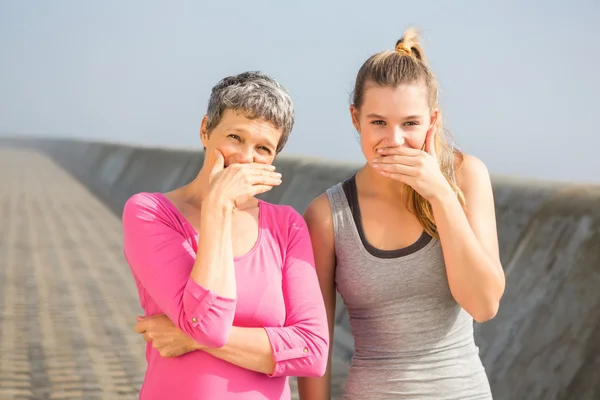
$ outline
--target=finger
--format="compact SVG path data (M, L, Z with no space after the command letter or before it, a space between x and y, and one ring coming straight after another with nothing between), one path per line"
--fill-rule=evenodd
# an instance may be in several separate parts
M258 184L260 185L255 185L251 187L251 191L250 196L255 196L259 194L267 192L273 188L275 186L269 185L262 185Z
M138 322L139 322L143 320L145 318L142 316L136 316L137 323Z
M259 163L235 163L230 165L230 167L234 166L240 169L241 170L248 170L269 171L273 171L277 168L275 166L271 164Z
M373 166L379 171L387 173L395 174L399 174L409 176L416 176L417 171L414 167L406 165L398 164L377 164Z
M143 338L145 342L151 342L152 340L149 333L147 333L147 332L143 334L142 337Z
M389 147L385 148L381 148L377 150L377 153L383 156L386 155L394 155L413 156L418 156L422 154L423 150L405 147Z
M217 149L215 149L211 154L209 161L209 165L211 173L211 175L213 175L223 170L224 168L224 158L222 153Z
M262 170L273 171L277 168L275 166L271 164L259 163L248 163L250 164L246 164L249 168L257 170Z
M281 177L282 175L281 173L270 170L264 169L259 169L249 168L245 170L244 169L244 174L248 176L268 176Z
M387 155L375 159L373 162L374 165L383 164L397 164L414 166L419 164L419 158L413 156L399 155Z
M141 322L136 323L134 327L134 331L139 334L146 332L146 323L145 325L143 321L139 321Z
M276 186L282 183L281 174L262 174L260 175L253 175L248 177L248 182L253 185L257 185L259 184Z
M425 141L425 151L429 154L434 156L436 155L435 144L435 138L437 130L435 124L427 133Z

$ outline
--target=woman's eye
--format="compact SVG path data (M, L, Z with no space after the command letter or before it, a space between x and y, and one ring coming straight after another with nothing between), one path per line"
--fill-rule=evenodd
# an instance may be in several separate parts
M268 148L264 146L259 146L258 148L262 151L263 151L270 155L271 154L271 150Z
M405 123L405 125L412 126L418 125L418 122L416 121L409 121Z
M371 124L380 125L385 125L385 121L380 120L376 120L371 122L373 123Z
M240 137L238 135L234 134L231 134L228 136L236 140L240 140Z

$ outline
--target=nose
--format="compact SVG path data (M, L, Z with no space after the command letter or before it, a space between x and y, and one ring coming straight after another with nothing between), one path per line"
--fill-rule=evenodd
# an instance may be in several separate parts
M404 133L401 128L402 127L396 126L395 126L391 136L390 139L390 146L400 146L404 145L405 141Z
M246 148L240 149L240 151L236 153L234 158L236 163L252 163L254 160L254 153L253 149L249 146Z

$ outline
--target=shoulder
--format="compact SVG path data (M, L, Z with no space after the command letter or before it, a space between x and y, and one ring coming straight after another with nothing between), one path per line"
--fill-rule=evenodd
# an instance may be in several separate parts
M295 227L304 228L304 221L300 213L290 205L282 204L276 204L262 201L263 209L266 215L264 216L270 229L278 229L289 235L290 228Z
M163 196L158 193L139 192L128 198L124 205L122 216L123 223L136 219L141 220L151 221L162 216L166 216L168 212L168 207Z
M326 191L314 199L307 208L304 213L304 217L311 236L312 240L317 243L317 247L329 248L333 248L334 238L334 223L331 205Z
M491 178L487 167L483 161L473 155L467 154L462 154L456 170L456 176L457 184L466 196L473 191L486 190L491 187Z
M327 193L325 192L320 195L311 201L304 213L304 218L310 226L332 225L332 212L331 207Z

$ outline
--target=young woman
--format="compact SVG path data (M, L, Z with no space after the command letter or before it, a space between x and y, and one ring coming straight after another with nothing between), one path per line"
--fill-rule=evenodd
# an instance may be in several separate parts
M139 320L135 330L148 342L146 353L148 366L140 396L141 400L167 399L190 400L207 399L290 400L288 376L322 376L326 369L329 339L325 309L319 287L309 235L303 218L289 206L278 206L258 200L254 196L280 184L281 178L272 165L275 155L282 149L293 126L294 115L291 97L276 81L260 73L244 73L223 80L213 88L207 113L202 122L200 137L207 154L202 169L192 182L169 193L139 193L128 199L123 212L124 252L137 284L141 304L147 317Z
M369 58L359 70L350 111L353 123L360 135L361 147L367 162L363 168L347 180L332 187L310 204L305 215L312 240L318 274L327 312L332 338L336 288L340 293L348 310L355 350L342 398L350 400L379 399L491 399L490 387L473 338L473 319L482 323L496 316L505 281L499 257L493 197L489 174L481 161L451 147L444 136L436 80L427 65L415 31L409 29L393 50L379 53ZM330 374L328 370L324 377L298 379L301 400L330 400Z

